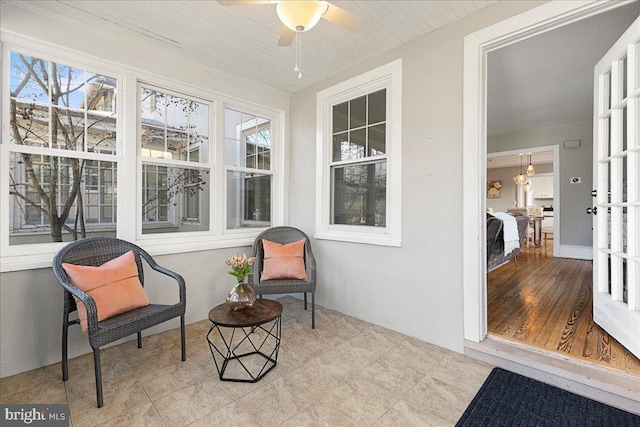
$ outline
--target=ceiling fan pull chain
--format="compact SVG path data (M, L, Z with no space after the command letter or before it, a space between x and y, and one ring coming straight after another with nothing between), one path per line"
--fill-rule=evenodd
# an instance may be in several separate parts
M301 62L302 57L301 50L302 50L301 37L302 32L296 32L296 64L294 70L294 71L298 72L298 79L302 79L302 70L301 72L302 66Z
M301 33L297 32L295 34L295 64L294 71L297 72L299 71L298 60L299 46L298 41L300 34Z

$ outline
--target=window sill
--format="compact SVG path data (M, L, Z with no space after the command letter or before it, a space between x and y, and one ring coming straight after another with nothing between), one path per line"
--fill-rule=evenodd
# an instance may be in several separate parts
M363 244L394 247L401 247L401 239L392 237L388 235L377 234L368 234L366 235L357 233L329 232L324 232L320 233L314 233L314 238L321 240L329 240Z
M219 249L248 246L252 245L255 239L255 235L244 235L215 240L210 239L199 242L191 240L187 242L175 243L177 242L155 244L149 241L139 242L135 242L153 256L166 255ZM41 253L28 255L24 254L7 256L0 257L0 273L45 268L51 268L53 259L59 248L54 250Z

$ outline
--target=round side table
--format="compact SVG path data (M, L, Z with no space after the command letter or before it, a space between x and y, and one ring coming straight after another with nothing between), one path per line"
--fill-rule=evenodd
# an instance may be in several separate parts
M212 325L206 337L221 381L226 381L256 383L276 366L281 337L281 316L283 308L279 302L267 299L258 299L252 309L237 312L230 310L226 304L221 304L211 309L208 316Z

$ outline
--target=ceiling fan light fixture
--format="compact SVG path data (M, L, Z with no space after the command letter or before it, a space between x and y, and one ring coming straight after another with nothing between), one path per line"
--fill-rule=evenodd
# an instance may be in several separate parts
M309 30L315 26L327 10L330 5L325 1L278 1L276 8L278 16L284 25L293 31L300 32L304 32Z

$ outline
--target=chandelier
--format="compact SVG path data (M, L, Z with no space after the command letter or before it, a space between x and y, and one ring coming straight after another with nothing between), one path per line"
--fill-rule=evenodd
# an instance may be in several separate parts
M532 163L532 154L530 153L528 153L529 159L529 164L526 171L526 175L530 177L534 175L535 173L535 169Z

